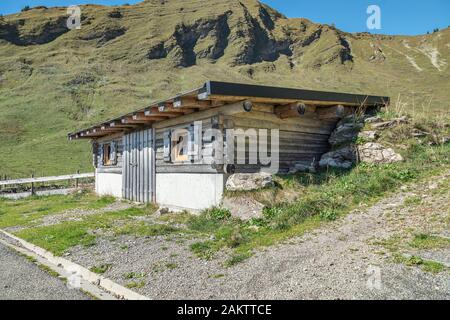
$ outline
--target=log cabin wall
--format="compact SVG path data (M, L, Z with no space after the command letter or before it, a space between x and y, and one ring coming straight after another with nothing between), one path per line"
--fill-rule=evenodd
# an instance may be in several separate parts
M260 129L267 129L267 147L269 155L272 148L271 141L271 129L279 129L279 165L280 173L286 173L297 164L309 166L314 160L318 162L323 154L329 151L330 147L328 141L331 133L335 127L338 119L319 120L315 115L306 115L303 117L297 117L281 119L271 111L271 109L247 112L223 117L224 131L228 128L245 130L255 129L258 134ZM249 145L247 137L246 150L246 164L235 164L235 172L256 172L261 169L262 165L250 165L248 160L249 156ZM235 136L235 160L239 150L237 143L237 139Z
M268 148L270 157L271 143L270 133L273 128L279 130L279 149L280 173L286 173L296 165L300 164L308 166L314 161L319 161L322 154L329 151L328 139L336 124L339 119L319 119L316 114L305 115L304 117L297 117L281 119L273 112L273 107L267 106L261 106L254 111L237 113L232 115L225 115L218 110L217 114L206 118L192 119L188 122L181 122L176 125L168 127L163 127L156 129L156 173L223 173L223 169L211 165L206 156L194 161L188 161L176 163L164 157L164 135L175 129L188 127L196 121L202 121L202 135L208 129L213 128L220 129L223 133L224 142L226 142L226 129L244 130L255 129L258 134L260 129L268 129ZM248 139L245 145L246 151L246 164L235 164L235 172L257 172L263 167L259 164L249 164L249 144ZM212 147L213 142L203 138L202 145L202 154ZM237 143L238 135L235 131L235 160L239 150Z
M182 128L186 128L194 124L195 121L201 121L202 125L202 138L204 135L205 131L214 127L218 128L218 117L215 116L204 118L200 116L199 118L188 122L183 122L173 126L155 129L155 136L156 140L155 145L156 169L156 173L218 173L219 171L208 163L203 156L199 159L180 162L169 160L164 156L164 145L165 147L164 135L173 130ZM201 154L204 154L204 151L211 147L212 143L211 141L202 140L202 150Z

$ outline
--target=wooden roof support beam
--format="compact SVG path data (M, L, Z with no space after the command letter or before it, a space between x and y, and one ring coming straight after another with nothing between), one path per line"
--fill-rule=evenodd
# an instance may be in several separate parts
M202 101L205 102L210 103L211 107L218 107L222 106L226 104L237 102L245 100L250 99L249 97L243 97L225 96L209 95L206 93L199 93L197 97L198 101ZM266 101L259 101L264 103Z
M211 107L211 102L209 101L202 101L197 99L193 97L178 97L173 99L173 107L176 108L185 108L190 109L188 108L199 109L205 109Z
M150 118L142 119L134 119L133 116L127 116L121 119L122 124L150 124L154 122Z
M146 117L145 112L138 112L132 115L132 120L137 121L143 121L152 122L161 119L165 119L168 117L166 116L157 116L159 115L147 116Z
M319 107L316 112L320 120L335 119L341 119L353 113L353 108L349 106L337 105L336 106L326 107Z
M218 107L222 106L226 104L226 102L221 100L212 100L210 101L211 107Z
M136 128L140 126L141 125L135 124L124 124L118 121L114 121L109 124L111 126L109 127L125 129L132 128Z
M93 131L96 132L112 132L112 133L120 131L120 129L116 128L112 128L107 125L102 125L104 126L94 128Z
M154 107L152 107L145 110L144 115L147 117L151 117L157 119L161 119L172 118L180 115L180 113L170 112L165 112L163 113L159 112L158 108Z
M277 98L245 96L239 96L217 95L209 95L199 94L199 100L215 102L216 101L221 101L224 103L231 103L244 100L250 100L256 103L260 103L282 105L297 102L301 100L293 99ZM302 102L308 105L334 106L344 102L338 101L329 101L313 100L303 99ZM362 103L352 103L348 102L350 103L345 103L346 106L360 106Z
M101 137L106 135L109 133L97 131L91 130L87 130L79 133L78 138L92 138Z
M195 111L190 109L174 108L172 103L160 103L158 106L158 111L161 113L172 112L170 113L188 114L193 112Z
M99 130L103 131L101 132L114 133L120 133L118 132L126 131L126 129L122 128L113 128L111 127L107 124L103 125ZM97 130L96 128L95 130Z
M87 132L80 134L84 137L99 137L104 136L108 134L107 132L95 131L91 130L93 131L85 131Z
M305 105L304 103L300 102L296 102L287 105L277 106L274 111L277 116L281 119L284 119L296 117L300 117L310 113L315 112L316 108L314 105Z

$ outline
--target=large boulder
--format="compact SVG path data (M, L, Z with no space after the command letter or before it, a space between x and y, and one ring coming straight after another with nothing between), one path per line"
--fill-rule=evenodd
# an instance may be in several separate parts
M329 152L323 155L319 163L319 167L329 167L345 169L349 169L356 163L357 159L357 154L355 148L352 146L347 146L342 148Z
M368 143L358 146L359 160L362 162L376 164L382 164L398 162L404 160L402 156L394 151L393 149L384 147L384 146L378 143Z
M242 196L232 197L231 198L225 197L222 202L222 206L230 211L233 217L235 217L245 221L254 218L259 219L257 218L262 218L263 214L264 205L254 199L250 197Z
M248 191L255 190L275 185L273 184L272 174L261 172L259 173L237 173L230 176L227 180L226 185L226 189L229 191Z
M361 122L355 119L347 117L338 123L335 130L332 133L329 139L329 143L333 146L337 146L351 143L355 141L358 136L358 134L364 126Z

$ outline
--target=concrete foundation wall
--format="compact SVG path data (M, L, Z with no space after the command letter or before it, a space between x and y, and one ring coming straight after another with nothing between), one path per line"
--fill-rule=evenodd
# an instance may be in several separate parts
M97 194L102 195L108 195L113 196L118 198L122 198L122 174L112 173L100 173L96 169L95 189Z
M221 204L225 181L224 174L172 173L160 173L156 175L156 202L161 206L166 206L175 209L183 209L200 210Z
M175 210L180 210L185 209L197 211L221 204L225 181L225 176L221 174L161 173L156 175L156 202L161 206L168 207ZM95 190L98 195L110 195L118 198L122 198L122 175L115 173L96 172Z

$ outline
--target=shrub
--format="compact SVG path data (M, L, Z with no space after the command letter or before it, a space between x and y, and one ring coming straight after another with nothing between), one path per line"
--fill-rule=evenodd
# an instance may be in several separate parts
M218 220L225 220L230 218L231 217L231 213L230 210L223 208L217 207L213 207L215 208L210 209L205 212L207 216L213 219Z
M25 6L21 9L21 12L29 11L31 9L30 6L27 5Z
M337 219L337 212L332 209L325 209L319 213L319 215L322 220L333 221Z
M279 215L282 211L282 208L278 207L265 207L263 210L263 215L265 219L269 219L269 220L274 218Z

